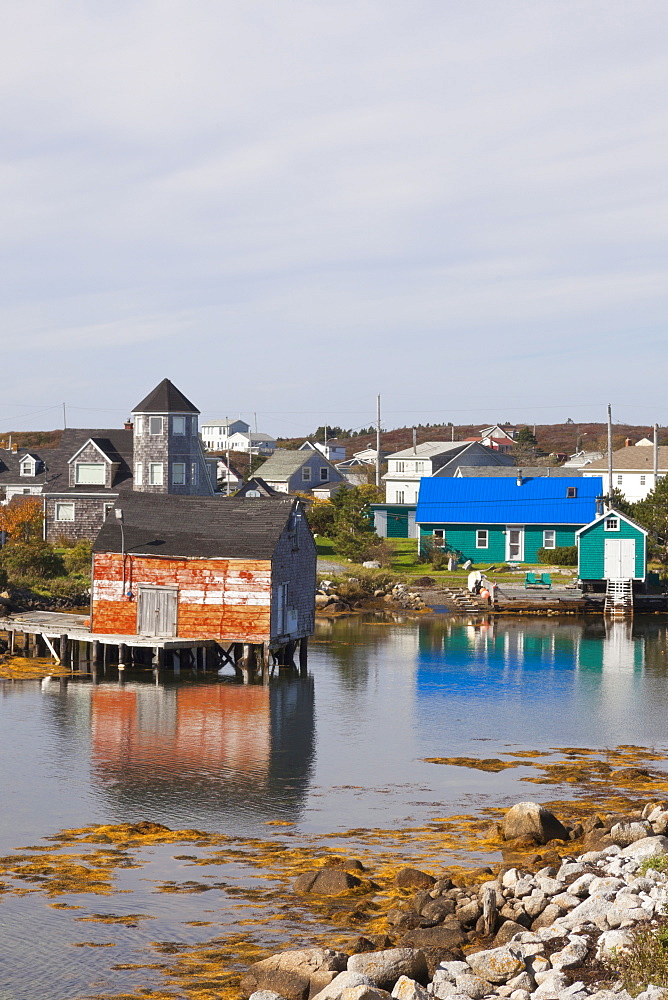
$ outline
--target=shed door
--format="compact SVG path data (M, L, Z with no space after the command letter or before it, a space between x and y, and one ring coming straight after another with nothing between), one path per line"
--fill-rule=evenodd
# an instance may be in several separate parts
M137 615L137 634L146 636L165 637L175 636L177 632L177 588L149 587L139 587Z
M604 575L606 579L631 579L635 577L635 539L605 539L604 546Z

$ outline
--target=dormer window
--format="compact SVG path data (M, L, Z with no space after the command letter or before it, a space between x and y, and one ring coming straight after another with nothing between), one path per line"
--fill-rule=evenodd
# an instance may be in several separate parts
M149 416L149 435L161 435L163 432L163 418L160 416Z
M172 427L174 435L185 436L187 432L186 427L186 416L174 416L172 419Z
M76 475L75 480L77 485L100 485L104 486L106 481L105 476L105 463L88 463L78 462L76 465Z
M32 458L29 457L22 460L20 464L20 476L34 476L36 473L36 461Z

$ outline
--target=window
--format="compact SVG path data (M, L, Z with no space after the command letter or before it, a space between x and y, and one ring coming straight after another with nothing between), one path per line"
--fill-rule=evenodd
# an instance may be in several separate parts
M261 496L260 491L252 489L246 492L245 496L251 498L258 498Z
M149 433L152 435L161 435L163 432L163 418L160 416L150 416L149 419Z
M424 463L423 461L419 461L415 463L415 470L416 472L420 472L424 471Z
M442 548L445 546L445 529L439 528L433 530L433 542L435 546Z
M311 480L311 468L308 466L304 466L302 469L302 481L306 482Z
M136 415L134 423L134 434L141 434L143 430L143 419L141 415Z
M197 485L199 480L198 477L198 465L194 462L191 467L191 485Z
M139 486L143 485L143 463L139 462L135 464L135 485Z
M401 504L405 502L404 498L406 493L402 490L398 490L397 492L396 490L396 503Z
M186 416L174 416L172 419L172 427L174 435L186 435L187 432L186 427Z
M163 463L149 463L149 481L150 485L159 486L163 485Z
M22 490L22 494L25 495L30 495L31 493L31 489L29 488L23 488Z
M20 476L31 476L35 474L34 462L30 459L26 459L20 463Z
M548 549L554 549L556 546L556 533L554 529L546 529L543 533L543 548Z
M105 467L104 463L76 463L76 484L105 485Z
M641 475L640 478L640 484L641 486L645 486L646 484L646 477L645 475Z
M614 517L608 517L605 522L605 531L619 531L619 519Z
M476 547L486 549L488 546L488 529L478 529L476 532Z
M55 517L56 521L66 521L73 522L75 519L75 505L72 503L56 503L55 508Z
M182 486L186 485L186 464L182 462L176 462L172 464L172 484Z
M617 478L617 485L620 486L621 486L623 482L623 478L622 475L618 475Z
M576 498L577 496L577 488L572 486L568 487L567 488L567 498Z
M402 461L396 461L395 464L395 471L398 472L404 472L405 468L405 463Z
M325 482L328 478L328 469L325 467L320 467L320 480Z
M106 520L109 515L113 509L114 505L113 503L103 503L103 520Z

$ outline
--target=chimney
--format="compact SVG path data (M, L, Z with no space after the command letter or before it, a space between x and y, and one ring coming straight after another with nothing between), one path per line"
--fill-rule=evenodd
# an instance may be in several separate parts
M632 444L632 442L630 438L626 438L625 441L625 447L630 447Z
M517 477L516 482L517 486L521 486L523 482L522 471L522 469L518 469L517 472Z
M124 429L127 430L133 430L133 423L129 417L124 424Z

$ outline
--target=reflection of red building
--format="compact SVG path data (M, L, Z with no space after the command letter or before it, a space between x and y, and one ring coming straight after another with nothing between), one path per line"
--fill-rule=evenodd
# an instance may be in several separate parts
M173 773L182 768L190 770L198 759L206 762L207 768L218 768L243 775L252 774L256 781L265 781L269 771L271 747L270 695L269 688L207 684L179 689L138 685L121 689L99 686L92 690L92 739L93 757L96 763L126 771L150 769L155 775Z

